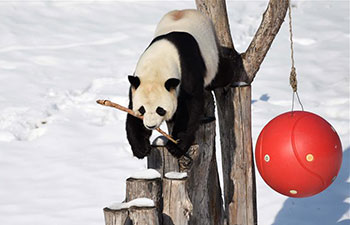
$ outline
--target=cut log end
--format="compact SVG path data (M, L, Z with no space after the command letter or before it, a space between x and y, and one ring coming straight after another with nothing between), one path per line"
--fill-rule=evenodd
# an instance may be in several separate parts
M114 210L107 207L103 209L104 213L105 221L105 225L124 225L128 218L128 209L123 208L121 209Z

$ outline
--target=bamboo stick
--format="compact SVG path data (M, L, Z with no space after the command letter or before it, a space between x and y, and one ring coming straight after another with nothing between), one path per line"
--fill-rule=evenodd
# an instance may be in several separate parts
M136 115L133 110L130 109L113 102L112 102L108 100L97 100L96 102L99 104L106 106L113 107L120 110L128 113L135 117L136 117L143 120L143 116ZM179 143L175 140L169 135L165 132L159 128L156 128L157 131L163 135L169 140L176 144L178 144Z

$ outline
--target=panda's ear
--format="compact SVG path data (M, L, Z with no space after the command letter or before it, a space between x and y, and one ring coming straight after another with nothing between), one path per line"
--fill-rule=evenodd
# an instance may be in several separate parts
M180 82L180 80L175 78L172 78L168 79L165 83L165 88L169 91L176 88L179 84Z
M137 89L140 84L140 80L139 77L130 75L129 74L128 79L129 81L132 86L136 89Z

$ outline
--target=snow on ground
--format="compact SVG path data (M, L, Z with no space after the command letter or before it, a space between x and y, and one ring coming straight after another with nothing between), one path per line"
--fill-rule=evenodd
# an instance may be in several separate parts
M157 22L163 14L172 9L196 7L193 1L0 1L0 225L38 224L69 225L89 224L94 225L103 224L103 208L113 202L120 202L124 199L125 180L128 176L146 168L146 162L133 157L125 136L124 125L126 115L122 112L95 104L96 99L108 99L127 106L128 83L126 77L133 72L137 59L151 39ZM299 83L299 92L306 109L322 116L334 126L341 138L344 151L344 162L337 181L324 192L314 197L302 199L287 198L273 191L257 176L258 192L259 224L288 225L344 225L350 223L350 193L349 163L350 159L349 104L349 1L295 1L293 11L295 54ZM254 142L260 130L269 120L291 108L291 90L288 84L290 61L287 23L284 23L254 82L253 89L253 136ZM267 1L227 1L232 33L236 48L241 52L245 50L260 23L262 14L266 7Z

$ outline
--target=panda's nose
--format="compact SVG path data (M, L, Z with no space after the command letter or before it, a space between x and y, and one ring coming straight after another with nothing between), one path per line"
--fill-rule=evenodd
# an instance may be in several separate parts
M152 126L147 126L146 124L146 128L152 130L156 128L156 125Z

